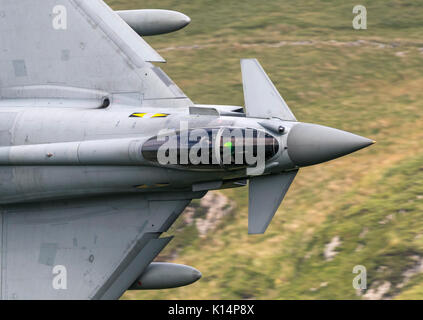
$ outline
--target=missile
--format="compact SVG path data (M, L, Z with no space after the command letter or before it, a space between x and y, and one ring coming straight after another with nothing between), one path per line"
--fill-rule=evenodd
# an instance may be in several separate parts
M177 11L154 9L145 9L141 10L131 10L115 11L133 30L141 36L149 36L170 33L181 29L188 25L191 21L189 17Z
M192 267L178 264L168 263L151 263L143 273L128 290L142 290L165 289L175 288L189 285L200 279L202 275L198 270Z

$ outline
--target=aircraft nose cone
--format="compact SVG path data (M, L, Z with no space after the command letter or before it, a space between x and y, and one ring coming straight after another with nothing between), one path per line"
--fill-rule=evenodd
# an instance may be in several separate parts
M196 269L194 269L192 273L193 280L194 282L198 280L202 277L202 273Z
M287 143L288 149L288 154L293 163L299 166L308 166L328 161L351 153L373 144L374 141L351 133L336 129L313 124L299 123L290 130Z

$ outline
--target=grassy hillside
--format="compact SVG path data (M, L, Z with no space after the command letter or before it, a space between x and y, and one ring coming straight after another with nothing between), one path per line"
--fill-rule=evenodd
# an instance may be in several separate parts
M423 0L405 1L383 0L359 1L368 9L368 30L355 31L352 27L352 5L345 1L279 0L224 0L171 1L109 0L114 9L149 8L164 8L182 11L194 20L187 29L170 35L145 38L169 61L163 68L195 102L243 105L239 59L247 57L258 58L300 121L319 123L349 131L377 140L376 145L347 157L322 165L301 170L265 236L247 236L247 194L245 188L224 192L235 208L222 220L214 231L201 238L193 225L187 227L183 215L169 233L177 235L161 256L171 258L177 252L174 262L192 265L202 271L204 278L192 286L174 290L126 293L125 299L242 299L395 298L423 299L423 89ZM369 290L358 294L352 287L354 265L364 265L367 269ZM332 244L332 259L328 258L327 252Z

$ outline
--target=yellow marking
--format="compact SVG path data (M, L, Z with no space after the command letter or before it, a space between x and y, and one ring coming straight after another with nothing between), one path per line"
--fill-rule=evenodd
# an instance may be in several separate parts
M158 184L154 185L154 187L158 187L158 188L162 187L166 187L169 186L169 183L161 183L163 184Z
M144 189L155 188L159 188L166 187L170 185L169 183L157 183L159 184L149 185L145 185L147 184L136 186L137 189Z
M170 114L163 114L159 113L154 115L150 118L155 118L166 117Z
M148 113L134 113L129 117L137 117L142 118Z

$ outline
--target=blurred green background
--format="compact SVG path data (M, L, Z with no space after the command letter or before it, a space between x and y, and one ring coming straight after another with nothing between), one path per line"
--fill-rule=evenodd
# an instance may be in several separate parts
M191 265L203 272L203 278L193 285L179 289L126 293L125 299L423 299L423 1L365 0L350 1L298 0L154 0L105 0L115 9L163 8L181 11L191 17L192 22L186 29L172 34L145 38L167 61L163 68L195 103L243 105L243 98L239 59L255 57L259 60L299 120L335 127L377 140L376 145L335 161L301 170L266 234L262 236L247 236L247 192L246 188L210 194L204 201L195 201L167 233L176 236L160 256L159 260ZM353 268L357 265L366 266L368 275L367 290L360 292L352 288ZM352 29L353 7L358 4L366 6L368 15L367 30Z

